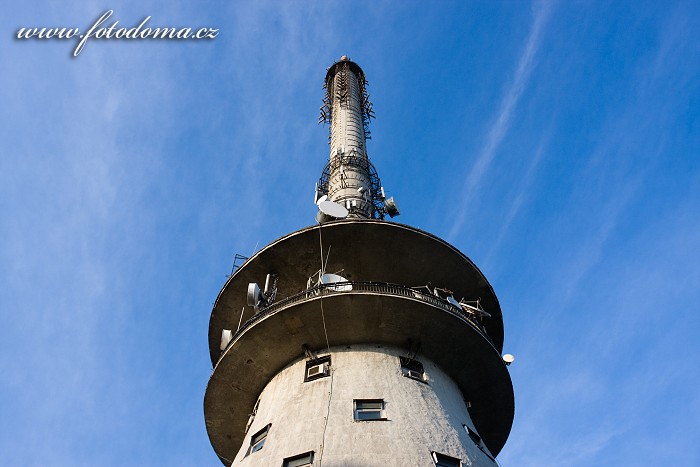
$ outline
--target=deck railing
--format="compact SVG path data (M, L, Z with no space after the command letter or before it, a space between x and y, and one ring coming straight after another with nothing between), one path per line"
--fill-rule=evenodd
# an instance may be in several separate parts
M493 342L486 332L479 316L458 306L439 296L418 289L395 284L364 281L349 281L320 284L266 306L240 326L230 342L234 342L236 338L257 322L283 308L321 296L348 293L364 293L407 297L419 300L441 309L462 319L477 331L495 347ZM466 302L473 307L482 311L478 302Z

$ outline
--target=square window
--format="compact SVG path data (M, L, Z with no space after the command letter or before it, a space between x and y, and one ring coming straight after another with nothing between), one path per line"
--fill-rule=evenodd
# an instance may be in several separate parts
M404 376L420 381L425 382L425 375L424 368L422 363L416 360L405 357L399 357L402 373Z
M305 374L304 382L311 381L325 377L330 375L330 367L331 361L330 356L326 356L306 361Z
M461 467L462 463L460 459L454 458L441 453L433 452L432 455L436 466L443 467Z
M358 421L377 420L386 420L385 402L381 399L366 399L362 400L354 400L354 420Z
M262 449L264 446L271 424L269 424L251 437L250 446L246 455L256 452Z
M310 466L313 464L314 452L312 451L306 453L290 457L284 459L283 463L283 467L293 467Z

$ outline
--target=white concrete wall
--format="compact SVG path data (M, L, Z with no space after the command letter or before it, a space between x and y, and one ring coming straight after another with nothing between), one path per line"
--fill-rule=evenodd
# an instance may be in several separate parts
M332 376L304 383L305 360L298 361L278 373L262 392L257 413L244 442L232 465L237 466L281 466L283 458L309 451L315 451L314 466L340 467L403 466L433 466L431 451L437 451L461 459L465 466L495 466L494 462L476 446L468 436L463 424L473 427L461 394L453 381L434 364L418 355L417 359L423 363L427 377L427 384L402 376L398 356L406 354L402 350L376 346L356 346L331 348ZM387 421L353 421L353 399L383 399L386 404ZM246 456L251 436L268 424L272 423L264 449Z

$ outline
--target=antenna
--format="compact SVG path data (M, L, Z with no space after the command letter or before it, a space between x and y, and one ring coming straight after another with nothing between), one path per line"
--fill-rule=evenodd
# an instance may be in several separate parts
M326 199L326 200L319 202L318 205L319 208L322 213L333 218L340 219L344 219L349 215L349 211L341 205L332 201Z
M256 312L260 311L260 308L266 307L272 304L275 300L277 293L277 287L279 275L275 272L267 274L265 282L264 290L261 290L258 284L253 282L248 284L247 293L247 305L253 307Z
M339 284L337 285L328 285L327 289L333 290L339 292L352 291L352 284L348 283L347 279L341 276L336 274L327 273L321 275L320 280L320 284Z
M266 278L265 287L263 295L264 302L266 306L271 305L275 300L277 295L278 289L278 283L279 275L274 272L267 274Z
M271 274L267 274L265 284L264 290L264 294L268 294L270 290L271 280Z
M220 346L220 351L224 351L232 339L233 334L231 330L225 329L223 329L222 332Z
M515 357L511 354L504 354L502 358L506 366L509 366L515 359Z
M249 283L247 291L247 303L250 307L252 305L257 312L260 306L263 299L263 295L258 284L256 283Z
M462 300L458 303L464 311L472 314L480 318L485 317L491 318L491 314L482 309L479 301L470 303L476 303L476 307Z
M400 215L399 209L397 204L393 197L393 196L385 200L384 207L384 211L392 218L397 216Z

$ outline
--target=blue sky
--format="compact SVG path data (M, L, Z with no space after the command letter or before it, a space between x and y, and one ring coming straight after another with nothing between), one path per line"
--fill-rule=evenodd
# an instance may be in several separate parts
M327 158L327 128L316 124L325 68L345 53L365 68L377 117L367 149L386 187L402 207L401 221L446 238L479 265L500 297L505 323L505 351L517 355L511 370L516 396L516 416L512 434L499 458L502 466L700 465L697 431L700 424L700 370L694 359L700 334L700 13L698 2L438 2L365 3L331 2L115 2L12 2L0 18L0 198L0 449L3 465L219 465L204 429L202 399L210 371L206 333L212 305L237 253L247 255L281 235L314 223L313 186ZM13 41L18 27L59 26L86 28L108 8L123 25L134 26L149 14L153 26L208 26L221 30L214 41L91 41L78 58L70 57L76 41Z

